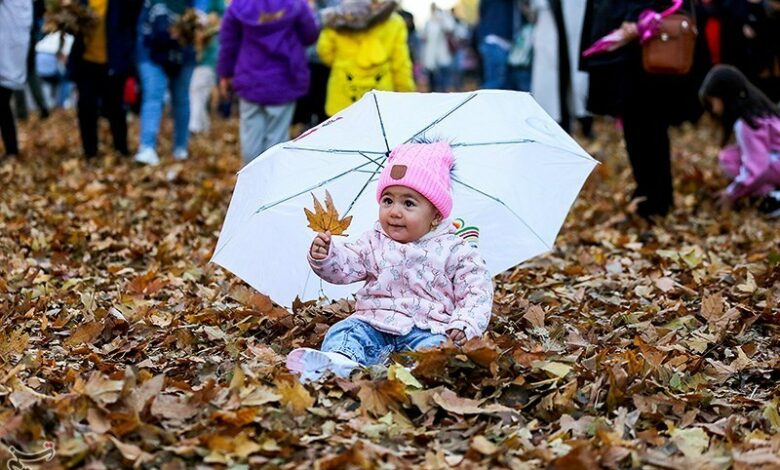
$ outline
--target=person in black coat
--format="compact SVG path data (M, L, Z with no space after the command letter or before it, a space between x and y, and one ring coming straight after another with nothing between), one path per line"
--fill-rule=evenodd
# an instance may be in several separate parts
M97 120L101 114L108 118L113 139L114 148L123 155L128 155L126 112L123 103L124 86L127 79L133 72L135 65L135 51L137 19L143 4L143 0L82 0L83 3L93 8L98 18L97 25L90 31L76 36L69 58L68 71L71 80L75 82L78 89L78 118L84 154L88 157L96 157L98 149Z
M580 59L580 69L590 74L587 108L594 114L609 115L622 118L625 142L636 185L633 196L640 199L636 213L645 218L666 215L673 206L673 194L670 147L668 127L686 120L696 120L701 114L696 92L700 78L706 68L706 46L702 50L702 41L697 41L697 72L682 76L650 75L642 69L640 44L636 38L636 22L641 12L646 9L661 11L669 7L670 1L638 0L588 0L585 15L580 47L582 52L603 36L621 27L632 36L632 40L614 51Z

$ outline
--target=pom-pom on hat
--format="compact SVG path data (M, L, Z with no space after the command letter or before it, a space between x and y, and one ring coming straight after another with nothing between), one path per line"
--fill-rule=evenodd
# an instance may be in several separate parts
M441 141L430 143L416 143L402 144L394 148L388 158L378 180L377 201L381 200L382 193L389 186L405 186L418 192L426 198L441 214L443 218L447 218L450 214L452 208L451 179L450 173L454 163L454 156L451 146L446 142Z

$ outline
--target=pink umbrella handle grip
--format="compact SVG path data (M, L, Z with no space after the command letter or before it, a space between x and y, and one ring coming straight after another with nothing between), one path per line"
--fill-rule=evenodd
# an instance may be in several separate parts
M683 0L673 0L672 6L660 13L649 9L647 9L641 12L637 24L637 29L639 33L639 39L641 44L643 44L657 34L661 26L662 19L674 13L682 7Z

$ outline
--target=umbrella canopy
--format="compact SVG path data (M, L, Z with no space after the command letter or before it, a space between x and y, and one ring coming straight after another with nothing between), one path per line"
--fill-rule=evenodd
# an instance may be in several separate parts
M308 227L303 208L312 206L312 193L321 199L327 188L340 214L354 216L348 233L356 235L373 228L378 216L376 182L391 148L421 138L447 140L453 148L455 159L452 217L462 219L466 226L479 229L479 250L494 275L550 249L573 201L596 162L525 92L482 90L476 92L436 94L371 92L343 111L296 139L269 149L241 170L212 261L224 267L279 303L289 306L297 295L305 301L324 294L334 299L354 293L362 284L335 286L320 280L310 269L306 256L314 234ZM334 237L334 243L345 243L350 237Z

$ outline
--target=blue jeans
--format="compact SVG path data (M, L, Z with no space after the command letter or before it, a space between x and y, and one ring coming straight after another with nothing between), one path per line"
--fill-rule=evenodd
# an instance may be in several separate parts
M442 334L435 334L429 331L415 327L407 335L399 336L382 332L367 323L357 319L348 318L335 324L329 329L321 346L321 350L327 352L338 352L365 366L384 363L390 353L398 351L413 350L435 347L444 343L448 338Z
M157 142L157 137L164 108L165 92L170 88L171 105L174 122L173 150L187 149L189 134L189 86L194 67L190 65L185 65L174 75L169 77L161 66L151 61L140 61L138 66L142 90L142 100L140 118L140 148L148 147L154 149Z
M504 89L507 87L508 59L508 51L496 44L483 42L479 46L479 51L482 57L483 64L484 80L482 87L484 89Z

